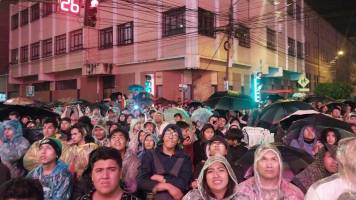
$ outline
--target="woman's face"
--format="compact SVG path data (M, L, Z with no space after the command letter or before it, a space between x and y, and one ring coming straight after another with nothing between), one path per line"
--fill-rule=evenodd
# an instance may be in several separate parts
M109 132L111 133L113 130L118 128L119 127L115 124L114 124L110 126L110 128Z
M210 156L218 156L216 155L225 156L227 155L227 149L224 143L223 143L219 141L215 141L211 143L209 147L210 152Z
M119 121L124 122L125 120L125 115L120 115L119 120Z
M203 134L203 136L205 139L206 140L210 140L214 135L214 130L211 128L209 128L205 130Z
M132 118L132 116L130 114L127 118L127 123L130 124L131 124Z
M228 171L227 170L224 165L220 162L216 162L214 163L208 167L206 174L206 178L207 184L212 193L217 193L222 191L226 192L229 179Z
M154 148L154 144L155 144L153 139L152 136L147 136L144 142L144 149L149 150Z
M336 136L334 132L333 131L329 131L327 134L326 139L328 144L333 145L336 143Z
M327 171L331 173L336 173L338 169L338 164L335 158L333 158L329 152L326 152L323 158L323 160L324 166Z
M139 135L139 139L140 143L143 143L143 138L144 140L145 133L143 131L138 133L141 135Z

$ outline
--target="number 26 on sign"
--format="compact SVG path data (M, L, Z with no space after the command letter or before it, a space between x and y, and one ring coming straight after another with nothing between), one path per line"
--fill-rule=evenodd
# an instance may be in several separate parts
M58 0L58 4L61 11L64 12L70 12L74 14L79 14L80 12L80 0Z

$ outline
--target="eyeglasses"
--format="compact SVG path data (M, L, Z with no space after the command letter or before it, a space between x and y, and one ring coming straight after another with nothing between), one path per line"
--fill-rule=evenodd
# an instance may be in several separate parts
M173 137L174 139L178 139L179 135L176 131L172 130L168 130L165 132L165 136L169 137Z

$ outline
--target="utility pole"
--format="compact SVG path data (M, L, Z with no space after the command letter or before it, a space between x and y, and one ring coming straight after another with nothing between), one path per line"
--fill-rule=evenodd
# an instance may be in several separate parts
M224 83L224 87L225 91L228 91L229 89L229 68L232 67L232 52L230 52L233 47L233 38L234 28L233 9L233 0L230 0L229 17L229 21L227 26L226 29L227 40L224 44L224 48L227 52L227 63L225 76Z

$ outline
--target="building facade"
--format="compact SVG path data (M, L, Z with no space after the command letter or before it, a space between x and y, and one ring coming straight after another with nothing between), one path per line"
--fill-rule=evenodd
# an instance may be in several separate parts
M81 6L78 14L63 11L58 4L22 2L10 6L10 20L11 24L9 49L10 59L10 83L19 85L21 96L26 95L26 89L34 86L34 98L44 101L51 101L69 97L86 99L90 101L102 100L114 91L128 92L128 86L135 84L144 85L148 80L152 86L152 93L157 97L162 97L173 100L204 100L214 92L224 90L228 84L229 89L248 94L254 91L253 79L257 73L262 73L263 81L262 92L272 92L280 90L294 91L297 87L296 80L305 72L304 53L304 33L303 8L304 4L302 0L288 0L284 1L270 0L263 1L257 0L167 0L143 2L101 1L97 10L95 27L83 26L85 9Z
M305 5L305 64L306 76L310 79L311 83L310 82L311 91L314 91L315 87L318 83L344 82L356 84L353 79L355 75L355 61L356 54L354 42L352 42L347 38L336 30L333 26L319 15L306 4Z

